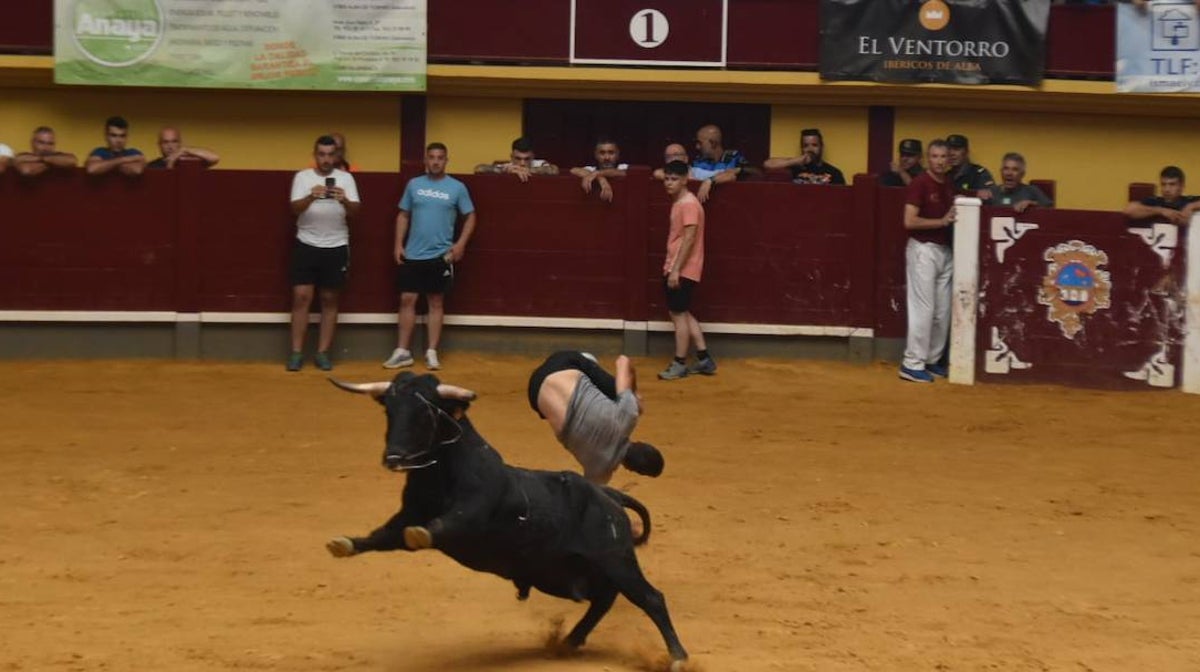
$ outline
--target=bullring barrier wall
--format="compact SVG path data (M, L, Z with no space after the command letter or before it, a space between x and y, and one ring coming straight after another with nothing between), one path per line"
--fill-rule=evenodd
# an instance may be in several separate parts
M10 174L0 179L0 202L5 203L5 245L0 250L0 318L6 326L40 323L276 324L286 322L290 299L286 268L295 224L287 203L292 173L272 171L204 171L188 167L131 180L117 176L89 177L78 170L27 181ZM1015 218L1007 210L975 208L986 218L978 248L978 362L972 369L980 380L1054 381L1110 386L1115 371L1122 387L1147 387L1130 376L1161 352L1182 371L1184 261L1181 242L1170 267L1162 267L1162 256L1117 213L1039 209ZM721 185L707 205L706 268L695 311L710 334L791 339L814 337L890 345L866 353L892 356L905 331L903 190L878 187L874 177L860 175L847 187L803 186L767 181ZM575 177L540 177L523 184L511 176L463 175L478 210L478 226L447 301L448 323L480 327L597 330L624 333L626 345L645 347L646 332L670 332L660 282L670 201L645 168L634 168L626 178L615 180L611 204L582 191ZM404 182L420 169L407 163L402 174L360 173L356 177L364 206L352 229L352 268L341 306L343 324L393 325L396 299L392 289L394 217ZM1045 251L1061 241L1082 239L1111 257L1114 308L1083 316L1083 336L1064 340L1032 294L1045 280ZM992 331L1022 361L1038 363L1020 376L997 374L981 354L999 348ZM1000 260L995 252L1009 229L1023 231ZM1160 294L1170 276L1172 296Z

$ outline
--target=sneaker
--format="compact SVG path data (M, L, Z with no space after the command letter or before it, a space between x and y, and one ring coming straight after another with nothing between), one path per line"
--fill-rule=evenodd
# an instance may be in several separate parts
M414 362L412 354L409 350L402 348L395 348L391 355L382 365L384 368L393 369L411 366Z
M434 349L427 349L425 353L425 360L427 369L432 370L436 370L440 369L440 363L438 359L437 351Z
M323 371L332 371L333 365L327 353L323 352L317 352L314 357L314 362L319 369Z
M688 368L683 364L673 359L668 367L658 374L658 378L664 380L673 380L682 378L688 376Z
M687 366L687 373L690 374L712 375L716 373L717 369L717 365L714 358L710 357L703 360L697 360L694 364Z
M949 371L947 365L937 364L927 364L924 370L935 376L943 378L948 378Z
M290 372L295 372L301 370L303 363L303 356L301 352L292 352L289 357L286 364L286 370Z
M934 383L933 376L926 370L917 370L901 366L899 370L899 378L910 382L921 383Z

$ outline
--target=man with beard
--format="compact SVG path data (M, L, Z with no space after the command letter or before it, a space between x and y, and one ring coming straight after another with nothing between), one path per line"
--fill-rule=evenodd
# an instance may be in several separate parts
M905 187L916 177L925 171L921 163L922 145L921 140L909 138L901 140L898 147L898 159L891 163L891 170L880 177L881 186L898 187Z
M959 195L974 196L986 202L992 200L995 184L994 179L990 171L980 165L970 163L968 138L959 134L950 134L945 140L948 150L948 162L950 169L949 180Z
M291 320L291 353L286 365L286 371L299 371L303 364L303 346L307 329L309 312L315 290L319 291L321 310L318 346L314 361L321 370L332 370L330 351L337 323L339 293L344 285L349 263L349 230L347 222L359 212L360 204L355 180L349 173L336 168L340 154L332 137L324 135L316 139L313 155L316 167L296 172L291 191L292 212L297 215L297 233L291 256L289 272L293 293Z
M602 136L596 142L594 146L595 165L590 165L572 168L569 173L581 178L581 187L585 193L590 193L594 182L600 185L600 199L610 203L613 197L611 186L607 177L624 177L629 165L620 162L620 149L614 140Z
M763 165L768 170L789 169L792 175L792 182L799 184L842 185L846 184L843 174L840 170L824 161L823 156L824 144L820 130L815 128L801 130L801 152L800 156L783 158L777 157L769 158Z

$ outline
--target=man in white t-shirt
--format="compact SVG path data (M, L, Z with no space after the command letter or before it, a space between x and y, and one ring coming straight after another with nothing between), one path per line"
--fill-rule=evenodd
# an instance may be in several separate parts
M315 167L296 172L291 191L291 208L297 216L297 236L292 251L289 272L293 293L291 317L291 352L285 369L298 372L303 364L303 347L314 289L319 291L321 310L318 347L314 360L318 368L327 371L333 369L329 354L336 326L339 293L344 284L349 264L349 229L347 224L360 210L360 201L355 181L351 174L335 167L341 160L341 153L333 137L324 134L316 140L314 148Z
M14 154L11 148L7 144L0 143L0 173L3 173L8 167L12 161Z

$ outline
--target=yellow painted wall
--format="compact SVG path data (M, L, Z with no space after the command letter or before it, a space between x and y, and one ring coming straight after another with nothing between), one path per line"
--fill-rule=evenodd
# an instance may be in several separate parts
M131 144L153 158L159 154L155 141L162 125L178 125L186 143L211 148L221 155L221 168L295 170L311 162L312 146L316 136L336 130L347 135L348 155L357 169L367 171L399 171L400 103L399 95L231 91L122 89L76 87L0 88L0 140L18 151L27 151L32 128L46 124L56 129L60 149L76 153L82 160L92 149L103 144L103 120L117 113L131 122Z
M868 113L866 107L833 107L782 105L773 105L770 138L770 152L772 157L785 157L798 156L800 152L800 131L806 128L817 128L821 131L825 146L824 160L842 171L848 182L853 181L853 174L867 171L868 137Z
M1147 118L1079 114L987 112L940 109L899 108L896 112L895 138L916 137L923 141L953 133L961 133L970 139L971 160L988 168L998 181L1002 155L1011 150L1025 155L1028 167L1027 179L1056 179L1057 207L1073 209L1118 210L1127 203L1127 186L1132 182L1157 183L1160 170L1166 165L1177 165L1189 176L1192 186L1186 193L1200 192L1200 119Z
M448 171L454 173L471 173L477 164L506 159L510 155L512 141L522 134L522 100L518 98L482 98L447 96L430 96L427 100L426 142L443 142L447 146L449 159ZM404 157L413 161L421 157Z

